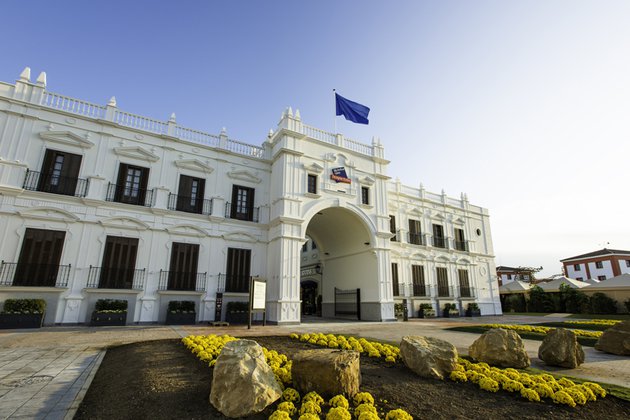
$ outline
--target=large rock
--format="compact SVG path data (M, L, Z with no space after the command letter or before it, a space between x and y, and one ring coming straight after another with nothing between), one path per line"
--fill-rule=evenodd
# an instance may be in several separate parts
M578 342L575 333L569 330L562 328L558 328L547 333L538 351L538 357L548 365L555 366L559 366L572 369L577 367L584 362L585 356L582 347Z
M292 357L292 374L293 386L302 394L312 391L315 391L326 398L341 394L351 397L358 393L361 382L360 365L360 353L353 351L329 349L316 349L312 350L304 350L297 353Z
M479 362L484 362L490 365L501 367L524 368L530 366L530 360L524 348L523 342L520 337L515 331L496 328L487 331L478 338L469 348L469 355L475 360Z
M418 375L423 377L443 379L451 373L455 368L457 361L458 354L455 346L448 342L437 338L422 336L404 336L400 345L400 354L405 365Z
M210 399L211 404L224 415L231 418L243 417L258 413L280 398L282 394L282 390L276 380L273 372L266 362L261 346L251 340L238 340L226 343L218 358L214 369Z
M626 356L630 356L630 321L625 321L615 325L615 326L608 328L602 335L594 347L598 350L618 355Z

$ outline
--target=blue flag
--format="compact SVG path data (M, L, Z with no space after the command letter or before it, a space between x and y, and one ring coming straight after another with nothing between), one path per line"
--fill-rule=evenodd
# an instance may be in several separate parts
M345 119L356 123L365 124L369 124L368 117L367 119L370 109L370 108L358 103L349 100L335 93L336 109L336 116L343 115Z

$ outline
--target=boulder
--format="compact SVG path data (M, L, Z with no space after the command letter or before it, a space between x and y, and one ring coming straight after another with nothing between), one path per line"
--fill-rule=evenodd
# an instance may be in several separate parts
M558 328L549 331L545 337L538 351L538 357L548 365L557 366L574 369L584 362L585 358L584 352L581 345L577 342L577 337L574 332L563 328Z
M625 356L630 356L630 321L624 321L609 328L602 334L595 346L596 349L605 352Z
M455 368L457 361L458 354L455 346L448 342L434 337L418 336L404 336L400 345L400 354L403 361L407 367L417 374L422 377L442 379L450 374Z
M299 350L292 358L292 373L293 387L303 394L311 391L315 391L327 399L341 393L351 398L358 392L361 383L360 364L360 353L355 351L328 349Z
M469 347L469 355L478 362L484 362L490 365L501 367L524 368L530 366L530 360L524 348L523 342L520 337L515 331L498 328L494 328L485 332Z
M215 364L210 395L210 402L216 409L229 418L245 417L262 411L281 397L282 389L276 380L273 372L266 362L261 346L253 340L235 340L227 343L223 348Z

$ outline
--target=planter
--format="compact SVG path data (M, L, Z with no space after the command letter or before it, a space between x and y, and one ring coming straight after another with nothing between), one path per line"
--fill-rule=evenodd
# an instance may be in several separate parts
M467 310L466 312L466 316L469 317L477 317L481 316L481 311L479 310Z
M165 325L189 325L196 324L196 312L188 313L167 312L166 320Z
M436 315L434 310L430 309L420 309L418 314L419 316L419 318L434 318Z
M0 314L0 329L10 329L33 328L41 328L44 318L44 314Z
M247 324L248 322L248 313L246 312L228 312L226 315L226 321L231 324Z
M92 314L90 325L93 326L122 326L126 325L127 312L117 313L100 312L94 311Z
M455 310L444 310L443 312L443 316L447 318L455 318L460 316L459 311Z

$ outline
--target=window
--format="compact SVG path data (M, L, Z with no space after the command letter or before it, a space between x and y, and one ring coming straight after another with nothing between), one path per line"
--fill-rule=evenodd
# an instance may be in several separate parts
M317 175L312 174L308 174L307 179L307 189L308 193L315 194L317 194Z
M601 281L606 280L606 276L604 275L599 275L598 277L598 281L599 280Z
M172 246L168 280L168 290L187 290L192 291L197 290L197 272L199 249L199 245L173 242Z
M626 267L630 267L630 260L626 260L625 263L626 263Z
M512 279L512 274L507 274L507 279L510 280Z
M436 270L438 286L438 297L450 297L450 292L449 288L448 279L447 269L443 267L437 267Z
M361 189L361 203L365 205L369 205L369 187L362 186Z
M456 228L454 229L455 239L455 249L461 251L468 251L468 245L465 239L464 234L464 230L462 229Z
M251 260L251 250L247 249L228 248L226 272L225 292L236 292L247 293L249 290L250 270Z
M427 292L425 283L424 272L424 267L420 265L412 265L412 271L413 293L414 296L427 296Z
M576 277L576 280L579 281L583 281L583 277Z
M308 250L308 241L304 243L302 247L302 252L307 252Z
M601 269L603 268L603 263L602 261L599 261L595 262L595 264L596 268Z
M408 220L409 226L409 244L424 245L421 231L421 226L420 221L411 219Z
M446 241L444 236L443 227L442 225L433 224L432 229L433 227L433 246L435 247L442 248L446 248Z
M24 286L55 287L60 268L59 264L65 238L65 232L51 230L26 228L24 238L17 264L13 281L13 286Z
M139 205L146 205L145 198L146 198L149 169L121 163L119 169L118 180L115 189L114 201L123 203Z
M204 203L205 179L197 178L184 175L181 175L179 185L176 203L175 210L192 213L203 214L209 213L204 211Z
M240 186L235 184L233 187L231 209L230 217L234 219L249 221L254 221L254 188Z
M393 263L391 264L392 272L392 279L393 295L396 296L400 296L399 283L398 271L398 267L397 263Z
M37 190L40 191L72 196L77 195L84 195L84 192L77 194L77 190L78 178L82 157L79 155L47 149L37 183ZM33 181L28 180L29 184Z
M394 236L389 240L393 241L397 241L396 228L396 219L394 215L390 215L390 231Z
M135 272L136 259L138 247L138 238L133 238L107 236L105 245L98 286L99 288L122 289L132 289Z
M313 241L311 241L311 250L316 250L317 248L317 244Z
M460 291L460 297L472 297L473 295L472 290L470 286L468 274L468 270L464 269L458 269L458 275Z
M579 264L574 264L574 271L581 271L581 265Z

